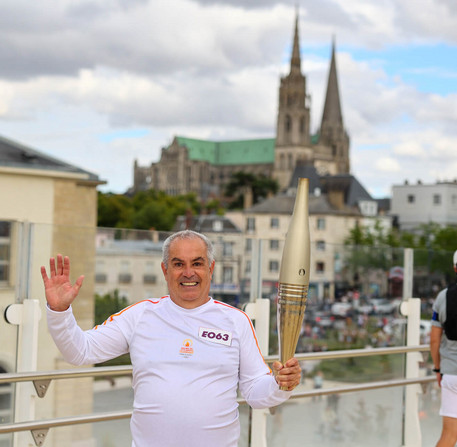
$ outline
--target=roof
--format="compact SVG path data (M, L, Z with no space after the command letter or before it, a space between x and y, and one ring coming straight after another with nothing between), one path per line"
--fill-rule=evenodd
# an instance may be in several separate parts
M96 174L87 171L58 159L54 158L36 150L0 136L0 166L41 170L50 170L84 175L89 180L103 183Z
M312 194L318 187L318 189L323 189L320 180L320 176L317 171L315 167L311 164L303 163L305 164L298 163L295 168L290 180L289 184L289 188L297 188L299 178L309 178L309 190Z
M245 210L245 213L264 214L283 214L292 215L295 202L296 194L285 193L283 194L279 194L263 201ZM322 214L349 215L360 215L359 211L353 208L347 207L341 210L332 207L327 199L326 195L323 194L319 195L309 195L308 210L310 215Z
M325 193L331 190L339 189L344 191L345 197L345 204L349 206L357 206L360 200L374 200L368 192L354 176L349 174L338 174L340 175L325 176L319 177L322 185L322 191Z
M178 216L178 217L172 231L179 231L187 229L193 230L202 233L241 233L241 231L228 217L217 215L212 215L182 216Z
M217 141L203 140L177 136L176 140L178 144L188 149L188 156L190 160L206 161L213 165L265 164L273 164L275 159L275 151L276 139L272 138L241 140ZM319 134L311 135L311 144L316 145L319 140Z
M176 139L179 145L185 146L188 150L188 155L190 160L199 160L206 161L214 165L254 164L269 164L274 163L275 138L245 140L225 141L218 142L216 141L200 140L177 136Z

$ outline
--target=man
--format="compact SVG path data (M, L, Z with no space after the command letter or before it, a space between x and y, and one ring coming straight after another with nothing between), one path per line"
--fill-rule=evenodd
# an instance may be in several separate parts
M131 422L132 447L236 447L240 432L237 404L237 388L252 408L265 408L278 405L289 398L293 389L300 383L301 369L295 357L284 363L274 362L274 376L263 360L251 322L245 313L224 303L213 300L208 294L215 263L212 244L204 235L186 229L169 237L164 243L162 268L168 287L169 295L158 299L145 300L132 305L108 318L103 324L85 332L78 327L71 311L71 305L84 281L81 275L72 286L69 280L70 268L69 258L59 255L50 261L50 278L41 267L48 307L47 313L49 330L66 361L77 365L98 363L129 352L133 367L134 406ZM279 386L287 387L288 391L279 390Z
M455 336L449 330L451 314L451 306L454 313L457 308L457 295L453 294L454 286L452 285L439 293L433 305L433 309L432 324L430 338L430 349L438 384L441 388L441 403L440 414L442 417L442 433L436 447L454 447L457 441L457 341ZM454 271L457 273L457 250L453 258ZM451 326L456 327L455 321Z

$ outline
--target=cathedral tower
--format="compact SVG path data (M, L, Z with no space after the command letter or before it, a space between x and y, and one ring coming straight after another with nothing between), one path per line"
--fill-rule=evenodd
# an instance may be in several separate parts
M336 165L336 174L347 174L350 172L349 149L349 137L344 128L342 113L341 109L337 75L335 53L335 42L333 39L332 48L331 61L328 79L327 89L319 137L319 144L330 147L333 159Z
M305 161L313 157L310 147L310 110L308 104L308 96L306 92L306 79L301 70L301 61L299 45L298 18L298 12L296 16L290 71L288 75L281 78L279 92L279 101L276 136L275 159L274 176L279 183L281 189L287 187L292 172L298 161Z

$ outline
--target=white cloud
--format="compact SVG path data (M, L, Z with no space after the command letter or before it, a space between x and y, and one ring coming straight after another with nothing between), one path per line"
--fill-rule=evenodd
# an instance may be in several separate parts
M34 3L18 0L0 4L0 57L4 62L0 67L0 133L97 173L120 192L130 187L134 158L146 165L157 159L161 147L167 145L176 134L205 138L223 139L271 136L275 133L279 80L287 71L293 32L295 2L222 0L216 2L181 0L171 2L131 0L77 2L70 0ZM391 184L418 178L433 182L441 172L450 175L457 162L457 107L457 94L424 94L398 76L385 71L385 62L373 51L371 59L362 60L351 54L351 48L378 49L388 45L443 42L454 46L457 42L456 26L457 9L452 1L423 0L419 9L415 1L375 0L325 0L300 6L300 37L303 49L302 64L311 98L312 130L319 128L329 67L331 36L337 36L337 63L344 120L351 139L352 171L372 193L388 195ZM140 127L148 130L148 136L101 142L98 136L113 129L133 129Z

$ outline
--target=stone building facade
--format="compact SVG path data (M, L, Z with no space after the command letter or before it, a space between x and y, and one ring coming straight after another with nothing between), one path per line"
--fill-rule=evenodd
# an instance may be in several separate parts
M280 83L276 134L277 138L228 141L222 142L192 139L181 136L175 136L170 146L162 149L160 161L147 166L140 166L135 160L134 167L134 183L130 192L152 189L161 190L174 195L196 192L200 199L205 200L212 197L221 197L225 186L235 172L242 171L274 178L278 181L281 191L288 188L296 164L311 164L323 175L349 174L350 169L349 156L349 137L344 127L340 102L335 53L335 44L333 43L324 109L320 128L315 134L311 134L309 97L306 86L306 76L302 73L299 42L298 15L296 20L289 74L281 78Z

